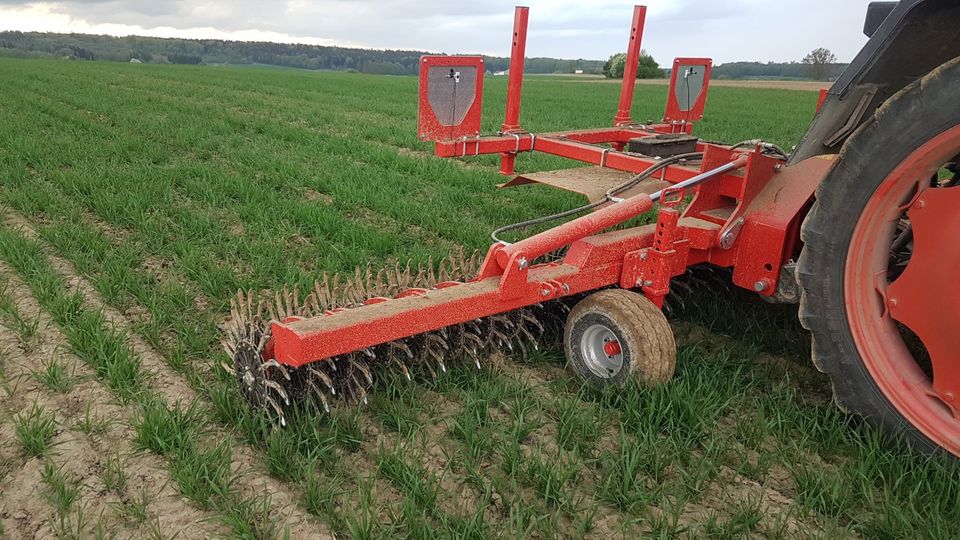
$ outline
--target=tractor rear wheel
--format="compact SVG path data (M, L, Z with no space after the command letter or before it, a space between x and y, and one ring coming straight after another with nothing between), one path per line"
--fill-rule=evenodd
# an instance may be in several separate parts
M876 111L873 118L847 141L833 169L817 189L816 200L801 229L804 247L797 269L802 292L800 315L804 326L812 332L814 364L832 379L835 401L842 409L861 414L891 432L903 434L919 451L932 452L945 451L960 458L960 282L955 277L960 264L960 197L957 161L960 156L960 103L955 89L960 88L960 58L944 65L898 93Z
M642 294L620 289L608 289L590 295L576 305L568 316L564 333L564 341L566 356L573 370L586 382L595 386L622 385L633 378L647 385L665 383L673 376L676 358L676 348L672 330L662 311Z

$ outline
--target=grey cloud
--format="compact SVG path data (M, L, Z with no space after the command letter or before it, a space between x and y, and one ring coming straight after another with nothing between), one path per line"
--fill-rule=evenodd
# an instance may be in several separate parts
M135 25L143 27L212 28L224 32L258 30L380 48L410 48L433 51L508 54L514 1L492 0L479 2L360 0L212 0L69 0L53 3L55 11L93 24L102 23ZM808 51L821 45L833 49L843 61L851 59L865 40L859 31L868 0L807 0L770 2L766 0L646 0L650 7L643 44L663 64L678 55L712 56L720 62L738 60L799 60ZM572 0L531 0L529 56L603 58L625 47L633 0L593 0L585 3ZM0 0L2 6L29 4L22 0Z

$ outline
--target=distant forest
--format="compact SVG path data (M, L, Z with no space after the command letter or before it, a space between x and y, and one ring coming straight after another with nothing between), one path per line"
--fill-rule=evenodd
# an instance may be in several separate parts
M149 63L198 64L262 64L314 70L352 70L364 73L399 75L417 74L420 56L428 52L409 50L379 50L265 42L252 42L158 38L133 36L119 37L101 35L0 31L0 55L128 62L132 60ZM605 62L589 60L566 60L550 58L527 58L525 70L531 73L572 73L579 69L586 73L601 73ZM485 57L487 69L494 72L509 69L509 58Z
M129 62L187 64L257 64L316 70L355 71L374 74L408 75L417 74L419 56L429 53L412 50L380 50L279 43L142 37L138 36L116 37L103 35L2 31L0 35L0 56ZM723 79L767 78L774 79L803 79L809 77L808 66L801 63L778 63L737 62L714 66L713 77ZM538 58L526 58L525 71L538 74L571 73L580 70L588 74L602 74L605 60ZM485 57L487 69L494 72L508 70L509 58ZM832 66L837 77L844 66L838 64Z
M713 67L712 78L717 79L775 79L779 80L790 79L811 79L810 65L799 62L780 63L740 62L729 62ZM830 64L825 66L827 80L835 80L848 64Z

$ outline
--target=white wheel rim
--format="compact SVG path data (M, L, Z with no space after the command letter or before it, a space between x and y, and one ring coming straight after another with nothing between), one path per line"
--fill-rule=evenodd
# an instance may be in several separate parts
M611 378L616 376L621 370L623 366L623 358L622 345L616 335L607 326L600 324L593 324L583 332L580 342L580 352L586 366L594 375L603 378ZM611 354L611 344L615 344L617 352Z

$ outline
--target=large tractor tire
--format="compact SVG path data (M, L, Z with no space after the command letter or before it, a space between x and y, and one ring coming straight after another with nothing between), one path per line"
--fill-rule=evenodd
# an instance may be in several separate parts
M814 364L832 379L835 400L842 409L861 414L887 430L904 435L919 450L931 453L946 452L960 458L960 211L960 189L957 185L960 135L960 58L945 64L892 97L846 143L834 167L817 190L815 202L802 227L803 250L799 260L798 277L802 290L800 314L804 326L812 332Z

